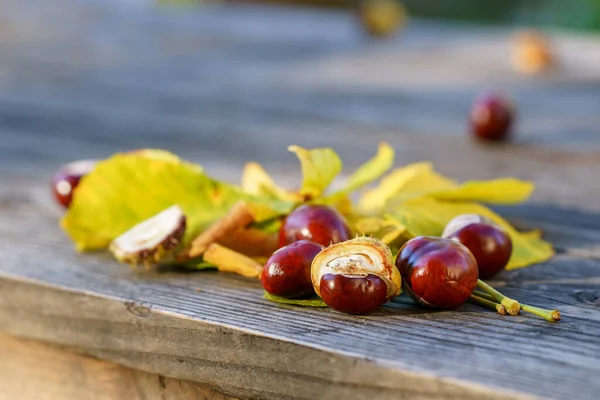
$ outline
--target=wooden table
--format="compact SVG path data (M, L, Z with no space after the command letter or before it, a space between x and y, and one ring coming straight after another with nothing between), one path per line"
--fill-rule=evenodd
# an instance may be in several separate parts
M168 10L137 2L25 1L0 3L0 331L0 399L263 398L267 399L526 398L598 398L600 363L600 201L600 38L562 33L554 37L563 62L559 71L539 77L523 77L511 71L508 59L509 31L414 21L396 40L376 41L363 37L350 13L264 8L211 8ZM59 214L48 198L47 179L62 162L141 147L163 147L202 164L218 178L237 180L244 162L259 160L277 177L293 186L300 176L294 157L285 151L288 144L335 147L346 162L347 171L370 158L380 140L388 141L398 150L397 165L432 159L440 171L459 180L512 176L534 180L538 188L530 204L498 210L522 229L539 227L558 250L555 258L544 264L504 273L492 282L517 299L543 307L558 307L565 318L556 325L529 316L503 317L468 304L453 312L433 312L417 308L408 299L387 305L371 315L353 318L328 310L298 309L262 300L259 282L220 273L136 272L113 261L108 254L78 254L57 225ZM500 87L518 100L520 119L513 145L482 147L467 141L464 124L473 95L487 87Z

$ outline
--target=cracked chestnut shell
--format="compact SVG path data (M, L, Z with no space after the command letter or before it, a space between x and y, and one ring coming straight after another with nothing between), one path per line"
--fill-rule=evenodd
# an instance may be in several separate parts
M142 264L148 265L152 263L157 263L163 261L171 256L179 246L186 230L186 217L179 206L175 205L164 210L150 218L134 226L111 242L109 249L119 261L135 265Z
M311 276L314 289L327 305L340 312L351 314L362 314L370 312L400 293L401 289L401 278L398 270L394 267L392 253L386 245L379 239L364 237L357 238L331 245L323 250L314 259L311 268Z
M410 240L401 248L396 260L396 265L402 277L404 288L416 302L426 306L441 309L453 309L463 304L474 291L478 280L478 273L477 262L469 250L459 242L449 239L434 237L417 237Z
M477 261L480 279L486 279L495 275L505 269L511 257L513 248L511 239L507 231L487 218L476 214L463 214L452 219L447 225L442 235L443 237L455 240L461 243L469 249Z

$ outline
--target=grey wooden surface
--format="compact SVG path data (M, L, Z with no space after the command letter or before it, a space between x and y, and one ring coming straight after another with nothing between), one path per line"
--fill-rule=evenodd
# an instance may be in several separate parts
M560 32L553 36L563 61L559 71L530 79L512 72L508 63L509 30L451 26L416 20L395 40L376 42L362 36L351 13L240 7L176 10L154 7L145 2L0 0L0 329L14 335L50 341L141 370L209 384L240 398L506 398L531 396L594 399L598 392L600 305L600 184L600 38ZM388 140L398 150L397 165L431 159L442 172L458 179L487 178L510 175L535 181L538 188L531 204L499 210L522 228L541 227L560 253L551 262L501 275L495 284L525 303L561 309L565 320L553 325L528 316L502 317L470 305L454 312L425 312L404 298L366 317L348 317L329 310L306 310L269 303L261 298L260 283L234 276L176 271L140 274L114 262L105 254L77 254L57 225L58 211L48 202L47 179L62 162L85 157L104 157L116 151L142 147L163 147L204 165L209 172L226 179L237 180L244 162L260 161L290 188L298 183L297 161L285 151L288 144L335 147L350 169L369 158L380 140ZM514 144L482 148L466 139L465 122L472 96L489 87L499 87L516 98L519 105L519 121Z

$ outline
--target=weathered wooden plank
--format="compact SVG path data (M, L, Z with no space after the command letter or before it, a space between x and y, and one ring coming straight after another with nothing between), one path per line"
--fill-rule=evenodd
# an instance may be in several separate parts
M333 12L320 14L268 8L190 9L185 13L168 13L146 4L124 6L113 3L83 3L71 0L60 0L69 15L55 14L40 0L27 0L18 6L2 2L2 27L0 83L0 175L20 174L41 177L63 162L85 157L104 157L116 151L146 146L167 148L210 167L215 165L233 178L246 161L262 161L286 178L297 171L292 157L284 151L292 142L311 147L328 145L338 150L350 169L369 157L380 140L387 140L398 149L398 164L431 159L441 171L457 179L488 178L509 175L535 180L538 188L533 200L600 210L600 205L588 200L599 195L597 186L587 184L590 177L600 173L597 136L599 98L597 94L598 44L594 38L561 33L557 37L560 53L567 61L557 73L526 79L511 72L508 63L509 29L493 29L483 34L481 29L415 21L397 38L379 45L361 38L350 14ZM485 86L500 85L516 97L520 105L516 145L489 148L472 145L466 138L466 118L473 95ZM122 15L137 15L132 20Z
M417 149L407 145L405 160L432 159L457 176L518 173L543 174L542 184L550 187L552 178L566 182L561 198L575 186L569 168L552 168L525 160L537 152L516 150L514 157L496 157L497 151L482 151L471 146L447 147L444 137L464 134L470 100L483 86L500 84L518 98L520 122L517 139L518 143L588 152L599 147L595 130L598 125L597 66L595 39L560 34L560 50L569 61L562 72L529 80L511 72L508 65L509 30L499 29L482 34L482 30L415 21L396 39L380 45L362 39L348 13L322 13L250 8L189 10L185 13L165 13L163 9L140 5L124 13L116 4L87 4L71 0L62 0L63 8L72 10L69 16L51 13L42 2L29 0L30 12L5 2L2 15L7 43L0 43L5 79L0 80L2 102L0 109L6 147L0 149L6 168L23 168L48 156L46 165L76 156L100 156L124 147L149 145L171 148L207 160L216 160L219 156L240 164L250 158L262 160L268 154L280 161L284 147L295 142L309 145L338 144L349 149L348 154L366 154L376 141L391 138L398 147L406 146L406 132L420 132ZM490 156L488 172L466 171L466 166ZM451 164L468 156L465 163L454 169ZM229 137L228 147L218 143L220 137ZM268 152L261 145L276 140ZM121 15L136 15L132 22ZM591 73L583 76L579 68ZM547 161L553 154L543 153Z
M455 28L416 21L397 39L375 47L358 36L349 14L254 9L204 10L198 13L167 13L146 5L124 10L110 3L53 2L52 7L39 0L23 0L16 9L11 2L0 3L0 126L0 173L3 185L0 204L0 330L72 346L87 353L150 372L216 385L239 397L282 398L511 398L532 394L560 398L595 398L598 389L599 266L597 215L558 209L555 205L576 206L598 211L599 188L589 180L600 173L598 147L597 44L594 39L560 35L558 47L568 63L558 73L527 80L511 72L507 63L508 30L483 33L475 28ZM26 173L42 180L60 163L81 157L102 157L119 150L146 146L163 147L206 165L219 176L236 180L245 161L264 161L286 184L300 181L292 156L284 152L288 144L335 147L351 169L367 159L381 139L398 148L398 164L432 159L443 173L458 179L481 179L509 175L536 181L538 188L533 200L550 204L503 209L522 228L540 227L562 253L549 263L501 275L495 282L510 295L538 306L559 306L565 318L555 326L527 316L505 318L467 304L460 312L427 312L403 298L366 317L352 318L327 310L304 310L265 302L258 282L212 273L137 273L117 264L104 254L78 255L56 226L56 211L47 205L46 187L31 188L15 176ZM471 97L485 85L500 85L520 102L516 145L480 148L461 137Z
M277 329L264 334L233 328L224 322L216 323L202 317L192 318L159 311L153 303L145 302L137 303L74 293L29 283L1 280L2 302L0 317L0 329L17 335L77 347L85 353L141 370L217 386L227 393L245 398L286 399L341 399L350 395L354 398L475 398L483 396L494 398L513 398L508 393L494 392L473 385L410 372L402 372L380 365L373 357L358 359L316 349L312 346L293 344L281 339L281 331ZM230 307L221 304L221 312L237 319L244 317L232 309L236 308L234 299ZM321 334L341 328L315 328L314 333ZM13 297L11 303L19 301L18 307L7 305L4 296ZM292 328L296 337L311 330ZM281 319L283 315L274 315L270 318ZM265 326L271 324L263 319L261 323ZM224 299L215 299L217 303L222 303ZM266 311L256 309L253 313Z
M598 282L600 278L600 262L561 255L549 263L501 275L496 282L506 293L527 303L544 307L559 307L565 318L555 325L529 316L505 317L468 305L456 312L432 312L418 308L403 298L366 317L348 317L329 310L301 309L273 304L261 298L260 283L238 277L208 272L191 274L169 271L158 273L135 272L101 254L76 255L68 242L53 225L52 216L25 203L14 202L9 206L11 217L20 223L9 225L4 212L0 228L2 263L0 267L0 329L16 334L76 346L89 353L136 368L175 377L218 385L232 395L272 398L340 398L351 393L359 398L436 397L469 397L492 396L483 387L558 398L593 398L599 388L593 378L600 368L597 356L600 346L596 333L600 325ZM281 383L281 387L272 386L273 379ZM474 390L465 381L477 385ZM499 397L511 394L498 392Z
M40 400L63 400L67 399L90 400L172 400L180 399L203 400L221 400L234 399L207 388L188 382L135 370L76 353L71 350L37 342L0 334L0 352L2 359L0 366L0 398L5 399Z
M577 209L561 207L549 204L528 204L517 207L496 207L497 211L504 215L518 228L523 230L538 229L542 230L544 238L552 243L558 252L580 257L600 259L600 214L582 211Z

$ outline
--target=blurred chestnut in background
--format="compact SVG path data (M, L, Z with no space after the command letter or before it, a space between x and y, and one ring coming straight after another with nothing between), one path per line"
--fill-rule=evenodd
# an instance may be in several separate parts
M98 160L81 160L65 164L56 171L52 178L51 185L52 185L51 190L57 202L65 208L69 207L72 201L74 191L79 184L81 178L93 170Z
M476 139L486 142L499 142L508 140L511 133L511 129L515 119L515 109L513 103L505 96L498 93L488 92L478 97L472 106L470 114L470 125L471 131Z

